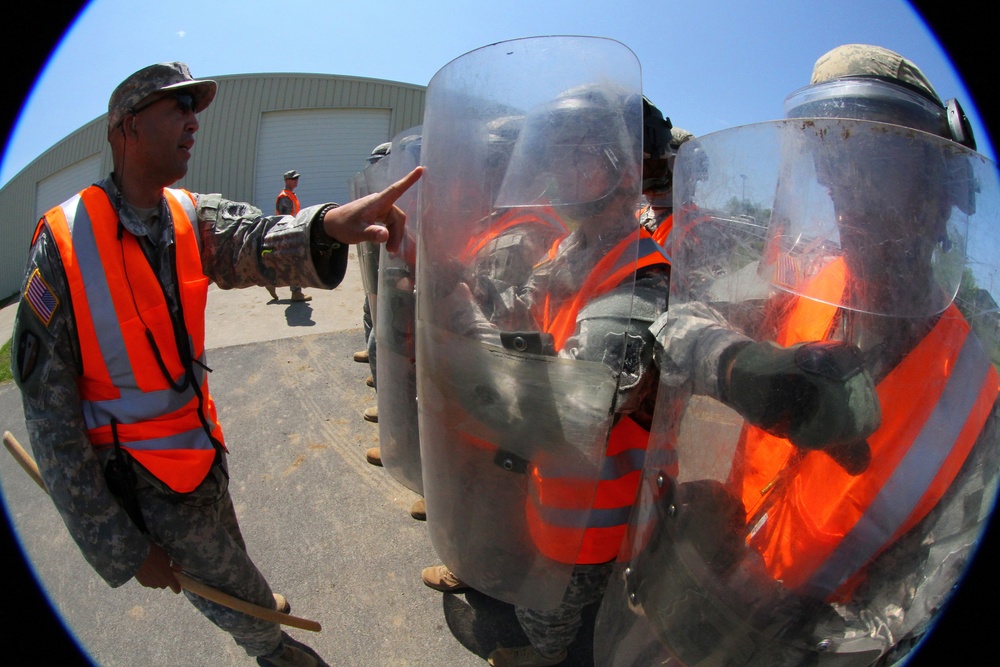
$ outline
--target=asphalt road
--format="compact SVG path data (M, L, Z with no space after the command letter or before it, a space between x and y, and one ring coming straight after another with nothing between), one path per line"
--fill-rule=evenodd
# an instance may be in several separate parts
M210 381L230 450L231 491L250 553L275 590L289 597L294 614L321 622L321 633L290 629L292 636L311 645L330 665L457 666L485 664L484 658L497 645L526 644L510 606L477 593L443 595L425 587L418 578L422 566L438 563L424 523L410 518L408 509L417 496L364 459L364 450L378 443L378 426L362 420L363 409L376 403L375 393L364 384L370 368L351 359L363 346L361 322L363 295L353 257L347 280L336 291L305 290L314 297L309 303L271 302L264 288L228 291L211 288L207 311ZM178 595L142 587L132 581L117 589L109 588L86 563L45 495L4 452L0 461L0 487L9 518L45 594L86 655L97 665L126 667L165 665L199 667L255 664L233 642ZM87 664L80 656L64 656L65 643L24 570L17 570L13 545L4 553L9 606L0 649L0 664ZM0 384L0 430L10 430L27 449L28 443L17 386ZM583 634L569 664L590 664L589 635ZM0 310L0 337L9 338L14 307ZM27 656L10 662L11 650Z

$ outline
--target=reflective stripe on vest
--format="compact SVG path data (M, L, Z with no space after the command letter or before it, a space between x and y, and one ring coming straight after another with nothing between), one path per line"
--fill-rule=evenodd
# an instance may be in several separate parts
M540 225L559 233L559 239L563 238L569 230L551 207L547 206L537 207L508 209L501 215L491 222L487 232L471 239L461 254L459 259L465 264L473 259L491 242L510 229L522 225Z
M613 427L609 436L606 454L595 493L593 480L562 476L571 473L558 462L540 457L529 469L528 500L526 504L529 530L536 545L543 554L555 561L572 564L591 564L607 562L615 558L621 545L638 488L649 435L648 431L626 416Z
M975 335L954 304L945 311L929 333L877 386L883 419L881 426L868 440L873 455L867 471L853 478L822 452L801 452L787 441L753 427L747 429L741 494L748 513L748 543L761 554L771 575L792 589L821 598L845 599L861 579L865 565L926 516L949 487L976 442L1000 390L1000 378ZM794 321L800 317L813 317L812 326L826 336L838 308L814 303L802 311L794 304L789 317L790 328L780 332L785 346L808 339L808 324ZM842 286L847 274L835 263L817 277Z
M168 373L175 383L181 383L187 375L177 347L173 326L163 291L135 236L118 233L120 223L103 189L93 186L47 213L40 223L48 226L56 242L68 281L83 361L83 373L78 380L84 418L92 445L104 446L113 444L112 421L120 444L147 469L178 492L190 492L205 478L215 458L215 449L198 416L198 399L193 391L175 392L161 371L146 332L152 335ZM204 315L208 281L202 271L196 228L196 210L190 194L181 190L165 190L165 198L174 224L178 286L191 352L201 361L204 356ZM205 416L220 444L223 439L203 368L194 364L191 375L205 396Z
M287 197L292 203L293 208L291 214L292 215L297 215L300 210L300 204L298 199L292 190L283 189L279 194L276 200L276 215L278 210L278 203L282 197Z

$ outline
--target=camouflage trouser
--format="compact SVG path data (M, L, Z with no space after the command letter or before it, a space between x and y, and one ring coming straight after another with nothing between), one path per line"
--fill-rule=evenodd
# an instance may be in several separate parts
M560 605L554 609L546 611L539 611L517 606L515 612L521 626L536 650L546 656L554 656L573 643L582 622L582 612L584 608L602 597L611 575L614 562L593 565L576 565L572 573L568 588Z
M140 506L152 540L159 544L187 575L216 589L265 608L275 609L275 602L269 585L247 554L230 495L227 491L214 503L220 492L220 482L215 474L210 476L182 502L150 486L141 485L137 492ZM185 594L197 609L219 627L229 633L250 656L266 655L275 650L281 640L280 626L248 616L204 599L185 590Z

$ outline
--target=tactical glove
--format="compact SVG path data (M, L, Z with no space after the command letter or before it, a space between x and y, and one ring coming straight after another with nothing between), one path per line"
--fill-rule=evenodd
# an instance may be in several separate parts
M815 342L798 344L787 348L768 342L735 345L723 354L720 367L720 394L725 402L734 408L751 423L777 436L786 438L799 448L825 451L850 474L857 475L866 470L870 460L870 450L865 439L880 426L881 417L878 399L871 377L864 368L860 350L856 346L843 342Z

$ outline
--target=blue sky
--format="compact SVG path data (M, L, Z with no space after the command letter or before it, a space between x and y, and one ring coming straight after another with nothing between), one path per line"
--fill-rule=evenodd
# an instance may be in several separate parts
M948 58L922 20L904 0L554 0L422 0L303 0L287 3L258 0L95 0L86 6L40 74L6 146L0 177L0 186L60 139L106 111L109 92L130 73L155 61L184 60L198 77L255 72L312 72L363 76L425 85L439 68L467 51L496 41L545 34L597 35L617 39L634 50L642 66L644 92L678 125L698 135L742 124L780 117L784 96L807 82L813 61L832 47L848 42L877 43L906 55L922 68L944 99L956 96L971 113L981 152L994 157L971 99Z

